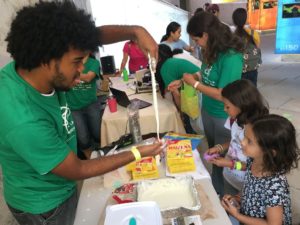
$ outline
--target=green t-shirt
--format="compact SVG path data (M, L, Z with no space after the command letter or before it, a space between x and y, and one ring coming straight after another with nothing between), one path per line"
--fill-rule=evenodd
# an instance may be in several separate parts
M238 53L232 50L230 50L225 53L220 53L215 63L209 68L206 63L202 63L201 69L202 81L205 85L218 88L223 88L228 84L236 80L241 79L242 70L243 66L243 58L241 53ZM219 118L227 118L228 116L224 109L224 103L208 96L203 93L202 98L202 107L212 116Z
M193 74L200 71L200 68L196 66L192 63L186 60L178 58L168 58L163 64L160 71L161 73L162 78L166 88L172 81L182 79L184 73L189 73Z
M83 82L74 87L69 91L66 93L67 99L67 101L72 111L73 110L79 110L97 101L96 91L96 80L99 79L99 73L100 65L99 61L90 57L89 57L84 66L85 67L82 73L85 74L91 71L95 73L96 77L90 82L89 83Z
M11 62L0 70L0 103L1 107L0 114L0 163L2 167L3 174L4 194L6 202L11 206L19 210L35 214L44 213L56 207L63 202L73 194L76 187L75 182L53 174L51 170L61 163L72 150L76 154L76 133L70 110L67 104L64 92L54 92L48 95L43 95L26 82L16 73L15 66L15 62Z

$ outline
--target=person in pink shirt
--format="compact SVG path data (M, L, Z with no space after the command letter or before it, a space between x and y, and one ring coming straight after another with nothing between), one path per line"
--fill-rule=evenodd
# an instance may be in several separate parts
M120 68L120 73L123 71L127 63L129 57L129 70L130 74L134 73L138 70L142 69L147 68L148 64L148 59L144 54L137 44L136 41L131 40L131 41L126 42L123 49L123 57L122 62Z

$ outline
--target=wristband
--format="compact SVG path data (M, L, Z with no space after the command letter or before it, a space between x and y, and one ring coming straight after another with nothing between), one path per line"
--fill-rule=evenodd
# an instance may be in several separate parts
M193 86L196 90L197 89L197 85L198 86L200 82L198 81L197 80Z
M235 165L235 161L233 160L231 160L230 170L233 170Z
M242 169L242 163L240 161L236 161L235 164L235 169L241 171Z
M141 159L141 155L139 151L136 146L133 146L131 149L131 151L133 154L136 162L137 161Z

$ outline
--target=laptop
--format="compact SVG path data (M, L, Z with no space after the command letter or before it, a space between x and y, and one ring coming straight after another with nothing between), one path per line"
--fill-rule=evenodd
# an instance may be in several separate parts
M110 89L111 93L115 96L118 104L124 107L126 107L130 104L137 101L139 109L142 109L151 106L152 104L148 102L135 98L130 100L129 99L126 93L126 92L110 87Z

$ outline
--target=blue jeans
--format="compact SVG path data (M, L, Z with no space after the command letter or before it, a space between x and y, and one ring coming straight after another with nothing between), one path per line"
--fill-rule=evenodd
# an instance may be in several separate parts
M71 197L57 207L45 213L39 214L34 214L28 213L15 209L12 207L8 205L8 207L14 217L18 222L21 225L73 225L75 218L76 210L78 201L77 192L75 188L75 191Z
M201 114L203 123L204 131L204 132L207 139L209 149L217 144L222 144L230 141L231 137L231 135L230 130L226 129L224 126L226 119L213 117L206 112L202 106ZM221 197L223 197L224 193L224 184L223 171L223 167L219 167L215 165L212 165L212 182L214 187L216 191L220 196Z
M92 147L94 142L95 143L99 144L100 142L100 128L102 112L101 103L99 98L97 101L91 104L86 107L79 110L73 110L72 113L73 119L75 124L77 137L78 146L80 150L84 150Z
M252 70L254 71L247 71L249 72L242 73L242 79L247 79L251 81L256 87L257 85L257 81L258 71L256 70Z

